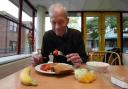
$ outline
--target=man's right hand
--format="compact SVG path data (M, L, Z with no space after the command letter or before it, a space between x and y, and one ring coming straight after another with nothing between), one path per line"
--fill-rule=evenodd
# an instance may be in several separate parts
M35 66L39 64L43 63L43 56L41 55L33 55L32 58L32 65Z

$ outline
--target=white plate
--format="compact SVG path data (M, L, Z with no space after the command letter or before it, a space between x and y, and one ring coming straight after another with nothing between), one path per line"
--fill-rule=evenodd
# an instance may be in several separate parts
M35 70L41 73L46 74L57 74L57 73L49 71L44 71L40 69L42 65L53 64L53 65L56 64L54 65L59 64L57 63L42 63L44 64L37 65L35 68ZM63 63L59 63L60 64L67 65L67 66L71 66L73 69L72 65L67 64Z

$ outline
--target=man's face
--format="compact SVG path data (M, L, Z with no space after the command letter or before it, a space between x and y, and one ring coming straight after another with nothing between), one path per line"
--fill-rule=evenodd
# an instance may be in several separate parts
M59 13L61 14L58 13L56 14L51 17L51 21L52 27L54 31L56 34L56 35L61 36L63 36L64 32L65 33L68 22L68 18L66 18L63 14Z

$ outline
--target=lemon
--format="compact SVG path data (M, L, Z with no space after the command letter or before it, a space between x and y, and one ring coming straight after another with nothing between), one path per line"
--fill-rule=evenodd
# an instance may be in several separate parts
M79 69L75 70L75 77L78 81L86 83L90 83L96 79L96 75L95 75L94 71L90 71L86 69Z

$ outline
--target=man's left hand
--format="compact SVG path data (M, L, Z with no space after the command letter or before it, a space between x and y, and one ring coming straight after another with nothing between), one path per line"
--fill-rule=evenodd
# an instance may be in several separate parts
M66 54L67 60L67 61L71 61L74 65L76 67L80 67L81 63L82 63L82 59L80 57L78 53L72 53L67 55Z

